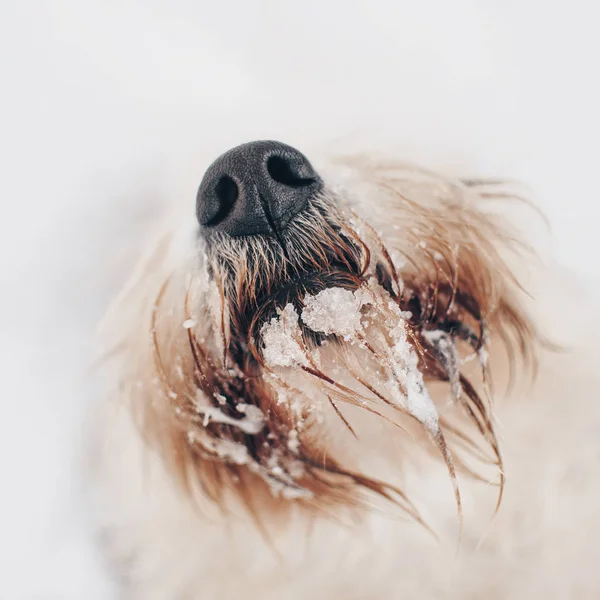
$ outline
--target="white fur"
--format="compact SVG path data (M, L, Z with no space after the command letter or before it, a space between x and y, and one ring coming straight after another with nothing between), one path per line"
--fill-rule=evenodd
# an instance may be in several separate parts
M404 488L440 533L440 541L392 510L374 509L364 521L354 522L344 512L309 523L303 513L295 511L285 529L279 528L270 546L241 507L223 514L206 500L199 509L192 506L164 468L158 456L144 445L125 405L108 402L99 408L100 449L97 465L99 511L110 555L123 576L128 597L146 600L255 598L260 600L307 598L339 600L406 598L552 598L596 598L600 593L598 540L600 536L600 404L597 399L600 379L594 308L566 273L547 267L530 283L536 320L546 335L570 346L568 353L542 352L540 372L533 388L518 387L508 399L498 399L496 411L507 480L504 500L496 518L492 520L496 490L462 478L460 482L465 506L465 523L460 548L456 551L457 521L451 486L446 471L428 460L408 461L403 476ZM368 445L368 456L360 466L394 481L396 457L402 448L392 441L390 429L357 413L353 416L363 419L361 443ZM385 216L366 204L360 207L376 228L386 228ZM189 259L184 245L170 249L173 261Z

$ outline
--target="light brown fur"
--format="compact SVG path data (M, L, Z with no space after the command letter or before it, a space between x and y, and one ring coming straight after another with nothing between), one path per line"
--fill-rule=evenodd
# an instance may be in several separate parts
M424 565L440 556L441 581L455 579L459 589L469 590L469 575L452 575L455 559L441 550L425 530L431 526L445 538L451 522L466 518L461 553L471 553L494 511L494 503L477 499L488 481L496 486L498 520L502 528L504 478L511 476L497 432L494 399L513 384L512 396L521 397L542 353L542 378L532 395L547 385L545 363L557 361L545 340L524 307L529 302L511 266L533 255L493 210L493 201L508 201L506 186L494 182L452 181L406 165L352 159L344 165L353 171L342 188L330 185L306 215L299 215L288 233L287 253L263 240L220 240L209 249L170 230L156 243L125 295L112 307L113 371L117 384L103 416L104 448L99 469L108 492L103 501L112 554L136 598L230 598L244 592L247 597L305 597L340 598L443 597L438 583L426 582L410 556L427 556ZM324 340L303 326L300 342L308 362L291 368L267 366L263 356L262 327L290 302L301 312L305 296L333 286L353 291L375 285L384 299L373 312L374 322L360 347L335 337ZM371 377L372 369L388 369L382 357L396 309L408 313L407 332L440 417L440 431L434 434L392 400ZM259 433L247 433L234 424L209 421L203 407L224 410L230 419L244 418L235 411L238 404L257 406L266 419ZM507 564L500 559L478 589L490 597L507 598L518 580L494 583ZM432 341L431 331L455 346L461 365L458 375L448 364L448 357ZM440 458L454 486L444 487L437 464ZM368 553L363 550L364 535L380 542ZM394 524L404 514L421 524L416 526ZM390 562L394 547L403 567L397 571ZM330 554L343 550L352 558L333 561ZM453 498L459 508L452 518L447 500ZM468 597L469 592L444 592L444 597ZM423 492L435 480L433 497ZM509 533L499 536L510 546ZM252 550L239 553L238 543ZM461 490L468 487L466 506Z

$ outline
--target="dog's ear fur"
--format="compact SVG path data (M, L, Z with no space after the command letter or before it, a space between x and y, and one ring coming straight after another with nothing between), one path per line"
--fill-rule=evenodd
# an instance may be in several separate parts
M288 302L301 307L304 288L284 296L272 295L289 263L274 251L247 244L241 252L230 246L204 258L201 249L182 259L174 249L172 236L166 235L156 244L114 312L120 319L110 325L117 338L114 355L119 365L118 401L129 406L148 445L162 455L170 472L194 498L206 498L222 505L239 499L257 516L263 508L284 510L293 504L317 509L335 505L360 506L371 492L395 502L419 520L418 512L403 491L358 471L326 450L328 442L315 422L298 438L297 422L309 417L306 405L278 402L278 394L286 384L290 395L299 391L280 378L275 381L261 358L260 327ZM491 450L490 463L498 468L500 489L503 483L501 455L493 424L488 364L486 358L490 341L501 341L509 358L518 355L534 370L538 334L520 307L520 287L503 257L505 250L520 248L498 219L483 210L489 197L505 193L498 183L448 181L416 169L399 166L372 167L362 167L360 177L369 182L371 197L324 220L309 236L299 240L294 252L331 277L321 280L321 289L332 285L354 290L373 277L402 311L411 312L408 327L426 384L442 386L455 402L440 418L441 432L437 441L454 477L454 466L477 477L470 458L480 461L486 446ZM301 373L329 401L341 427L353 429L343 415L344 402L388 418L375 407L386 400L373 388L368 406L349 389L342 394L326 373L317 368ZM248 406L257 407L265 419L259 431L248 431L231 421L243 419ZM386 206L388 227L368 220L370 203ZM198 412L199 400L228 417L214 420ZM253 289L268 286L268 295L254 294ZM266 308L263 299L278 299Z

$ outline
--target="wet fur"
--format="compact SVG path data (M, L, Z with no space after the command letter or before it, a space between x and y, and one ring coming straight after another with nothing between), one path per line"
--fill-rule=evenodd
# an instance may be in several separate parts
M153 246L124 295L113 305L107 328L114 350L109 367L116 384L101 418L102 441L98 466L107 550L132 598L159 598L302 597L336 598L467 597L471 593L507 599L519 584L547 594L543 574L510 575L516 557L503 555L520 537L509 520L520 510L534 518L513 496L500 503L510 468L503 463L503 449L513 452L524 443L507 432L508 443L500 443L493 402L510 387L513 403L532 402L547 383L545 364L558 360L535 310L525 311L528 301L514 267L533 255L493 210L493 201L510 202L511 192L498 182L448 180L413 166L350 158L344 166L352 172L340 186L329 180L325 192L285 230L283 240L264 238L202 240L196 233L166 232ZM440 433L433 437L369 378L368 363L383 364L375 346L377 337L387 335L385 324L373 329L360 348L302 327L301 343L311 363L291 369L267 367L260 332L290 302L300 313L305 296L333 286L355 291L374 282L408 319L407 326L425 381L440 413ZM266 419L260 433L248 433L231 421L245 418L238 405L258 407ZM472 554L497 508L496 538ZM464 512L465 528L459 559L446 547L456 542ZM198 405L222 411L228 423L208 420ZM475 578L460 570L482 561L486 564ZM438 576L429 580L425 568L437 559ZM540 354L543 366L533 389L526 384L535 375ZM434 339L456 347L456 355L446 353ZM493 485L495 499L490 502L483 481ZM553 402L548 402L549 422L558 414ZM454 355L458 372L448 361Z

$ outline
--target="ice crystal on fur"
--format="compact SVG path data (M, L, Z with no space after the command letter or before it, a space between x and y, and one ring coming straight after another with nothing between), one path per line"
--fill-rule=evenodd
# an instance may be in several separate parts
M360 308L370 300L359 290L354 292L341 288L325 288L315 296L306 295L304 299L304 308L301 315L302 321L313 331L328 334L337 334L348 340L355 334L362 329Z
M279 311L279 318L273 317L270 322L265 324L261 331L264 347L264 357L266 365L272 367L278 366L287 367L307 364L308 360L298 341L301 337L301 332L298 322L298 314L292 304L287 304L283 310Z
M251 405L244 405L244 409L245 417L240 419L235 419L225 414L218 408L210 406L205 406L199 405L196 409L199 414L204 416L203 425L205 428L211 421L224 424L231 425L250 435L254 435L258 433L263 429L265 421L265 417L262 411L258 407Z
M422 374L418 368L418 358L408 339L406 327L406 323L403 318L394 311L399 320L397 325L390 332L390 336L394 345L389 349L389 366L394 378L387 383L394 399L412 416L422 423L431 434L435 436L439 431L439 426L437 409L425 387ZM400 386L405 390L401 392Z
M250 459L247 449L244 445L227 439L212 439L208 438L202 442L206 449L212 452L216 457L220 458L229 463L237 465L245 465L249 463ZM190 443L196 443L198 439L195 433L189 432L188 436Z
M448 374L453 399L458 400L462 392L460 380L460 357L455 343L448 333L438 330L428 331L423 333L423 337L432 345L436 352L441 364ZM484 351L483 348L480 352Z

